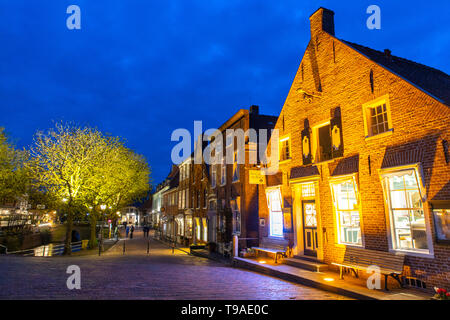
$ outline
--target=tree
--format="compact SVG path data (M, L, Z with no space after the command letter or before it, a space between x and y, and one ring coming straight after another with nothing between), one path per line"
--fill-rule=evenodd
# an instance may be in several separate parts
M144 158L131 150L126 148L121 141L115 139L114 143L109 144L109 149L103 154L103 158L97 166L95 175L99 179L92 179L96 182L92 184L86 202L90 211L91 231L91 244L95 244L95 228L96 222L100 217L100 211L103 218L105 212L100 209L101 205L105 206L110 219L116 221L117 217L116 213L118 209L142 198L146 196L150 187L149 182L150 170Z
M4 132L4 128L0 128L0 203L14 202L25 195L27 191L29 175L24 165L28 155L27 151L16 150L9 142Z
M62 124L58 124L54 127L46 132L38 132L35 136L31 152L32 157L29 163L29 168L33 175L34 181L37 188L43 189L61 202L65 210L66 220L66 233L65 250L66 254L71 254L71 237L73 225L73 220L76 209L83 205L93 180L97 178L94 174L96 165L107 147L104 137L98 130L90 128L84 128Z
M30 170L33 174L35 187L48 193L50 198L55 199L63 206L66 216L66 253L70 254L71 236L75 212L89 211L89 219L91 226L91 235L90 244L93 248L96 244L96 228L97 222L100 217L101 207L106 206L110 214L116 212L118 208L147 194L149 188L149 180L150 170L144 158L125 147L123 142L119 138L106 135L95 129L64 125L58 125L46 133L40 132L36 134L34 144L31 150L32 158L29 163Z

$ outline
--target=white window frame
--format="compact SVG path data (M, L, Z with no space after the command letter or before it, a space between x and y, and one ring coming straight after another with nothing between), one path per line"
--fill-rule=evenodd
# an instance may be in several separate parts
M337 244L341 245L357 247L365 247L364 233L363 222L361 211L361 205L358 184L357 174L355 174L333 177L330 178L330 188L332 196L333 205L333 209L335 218L336 228L335 227ZM341 239L341 211L348 211L358 211L359 217L359 226L361 237L361 243L350 243L346 242ZM351 181L353 185L356 201L357 208L353 210L348 209L344 210L339 210L334 188L335 184L336 185L340 184Z
M267 203L269 211L269 236L275 238L284 238L284 225L283 204L283 198L282 196L280 187L275 187L277 188L268 188L266 189L266 193ZM271 200L271 193L277 193L279 198L280 204L280 211L272 211ZM281 219L281 234L274 234L273 231L274 222L275 214L280 215Z
M392 120L391 115L391 111L389 99L389 95L385 95L366 103L362 105L363 111L365 139L369 139L373 137L380 137L392 134L393 130ZM386 105L386 109L388 126L388 130L384 132L376 134L373 134L371 130L371 114L369 110L384 104Z
M426 194L426 189L423 182L423 170L420 163L416 163L410 165L387 168L382 169L378 169L380 180L382 185L386 218L386 226L388 237L389 250L392 252L398 252L413 256L428 258L434 258L434 250L432 232L430 221L430 211L428 210ZM422 206L425 222L425 228L427 239L428 250L420 249L399 249L394 247L394 242L393 237L394 235L391 210L390 205L390 197L386 189L385 182L386 177L400 173L403 172L414 171L417 181L421 198L422 198Z

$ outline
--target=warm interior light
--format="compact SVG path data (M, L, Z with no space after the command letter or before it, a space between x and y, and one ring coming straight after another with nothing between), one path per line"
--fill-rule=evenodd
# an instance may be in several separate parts
M260 261L258 261L259 263L264 264L267 262L263 260Z
M334 281L334 278L324 278L325 281L330 282Z

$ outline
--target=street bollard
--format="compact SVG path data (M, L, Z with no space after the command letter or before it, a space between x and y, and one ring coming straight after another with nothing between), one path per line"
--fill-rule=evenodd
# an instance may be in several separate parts
M100 242L98 244L99 251L98 252L99 257L101 254L101 249L102 245L101 244L101 239Z
M147 247L147 256L149 254L150 244L150 240L148 240Z
M175 243L172 243L172 254L174 254L175 247Z
M125 253L126 249L125 240L123 242L123 256Z

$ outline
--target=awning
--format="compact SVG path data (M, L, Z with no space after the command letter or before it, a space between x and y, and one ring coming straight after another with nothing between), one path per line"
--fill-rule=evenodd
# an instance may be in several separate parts
M359 172L359 154L353 156L342 159L335 163L329 165L330 167L331 176L340 176L353 174Z
M291 168L290 179L295 179L306 178L311 177L311 178L320 176L320 174L316 166L301 166L297 167Z

